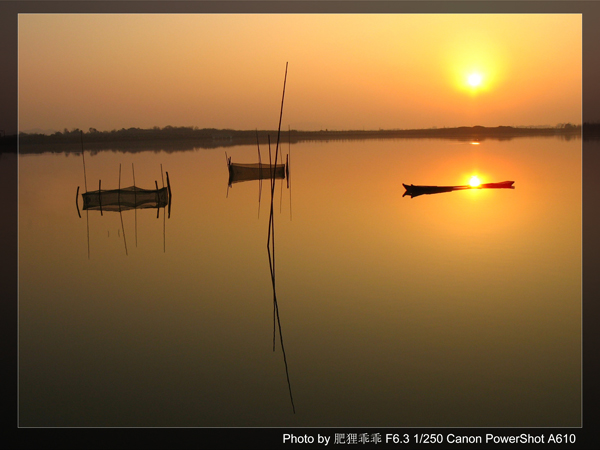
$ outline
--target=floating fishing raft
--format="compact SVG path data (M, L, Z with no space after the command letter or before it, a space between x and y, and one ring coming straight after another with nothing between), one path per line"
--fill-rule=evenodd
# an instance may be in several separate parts
M505 182L483 184L476 186L470 186L466 185L460 186L419 186L403 184L403 185L406 190L402 197L409 195L412 198L417 196L449 192L458 190L477 189L514 189L514 181L503 181Z
M99 190L82 193L83 201L83 210L116 211L122 211L134 209L157 208L166 207L169 203L169 189L166 187L159 189L144 189L134 186L125 188L108 190Z
M229 185L239 182L248 181L268 179L286 179L288 174L288 164L271 164L255 163L249 164L233 163L228 160L229 181Z

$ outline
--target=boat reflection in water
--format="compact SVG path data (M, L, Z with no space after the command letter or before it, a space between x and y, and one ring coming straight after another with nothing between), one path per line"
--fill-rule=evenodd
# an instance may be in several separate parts
M463 185L461 186L419 186L403 184L403 185L406 190L402 197L409 196L412 198L422 195L426 195L442 193L460 190L483 189L514 189L514 181L503 181L505 182L480 184L476 186Z

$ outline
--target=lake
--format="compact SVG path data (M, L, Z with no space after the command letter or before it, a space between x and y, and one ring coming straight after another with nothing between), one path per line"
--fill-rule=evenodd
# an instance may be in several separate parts
M256 145L184 151L85 152L85 179L82 154L19 154L19 419L23 427L576 427L581 426L582 218L582 140L547 137L473 142L433 139L404 139L310 142L282 145L283 159L290 154L290 178L276 181L273 199L274 250L278 320L274 319L274 296L267 244L271 201L269 180L228 184L226 153L235 162L257 162ZM172 191L171 208L118 211L83 211L81 192L118 187L121 164L121 187L133 185L133 163L138 188L162 187L167 171ZM474 173L484 182L515 181L515 189L477 189L405 198L402 183L420 185L464 185ZM268 159L267 148L261 147L262 160Z

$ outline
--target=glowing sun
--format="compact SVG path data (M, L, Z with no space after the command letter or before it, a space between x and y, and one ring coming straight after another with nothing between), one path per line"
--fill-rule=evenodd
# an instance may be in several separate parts
M470 86L475 87L481 85L483 77L479 74L478 73L474 73L470 75L469 74L467 81Z
M478 187L481 183L478 177L474 175L475 176L472 176L469 182L469 185L472 187Z

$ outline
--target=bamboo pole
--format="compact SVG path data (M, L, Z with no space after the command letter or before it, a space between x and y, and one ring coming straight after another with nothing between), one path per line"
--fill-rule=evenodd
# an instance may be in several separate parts
M259 142L258 132L256 129L257 147L258 152L259 168L259 180L263 179L262 178L262 165L260 149Z
M272 194L273 196L272 187L272 171L271 166L272 168L270 141L270 135L268 135L269 160L270 174L269 181L270 179L271 191L271 206L272 204ZM270 246L271 233L272 215L272 211L270 211L269 221L268 228L268 234L267 247L269 250Z
M260 216L260 205L261 201L262 183L262 170L263 170L262 166L261 155L260 150L258 132L256 128L257 149L258 150L259 170L259 188L258 209L258 219Z
M157 211L157 220L159 217L159 213L160 209L159 204L160 206L160 199L158 189L158 185L156 179L155 181L156 193Z
M118 199L119 211L121 211L120 198L120 193L121 175L121 163L119 166L119 172L118 189Z
M134 164L132 162L133 189L134 187L134 218L135 222L134 225L135 241L136 249L138 244L137 239L137 190L135 180Z
M289 126L288 124L289 141L288 139L289 144L288 155L286 167L287 182L288 186L287 186L290 192L290 222L292 219L292 203L291 182L290 172L291 154L291 131Z
M277 142L276 153L279 146L281 125L283 112L284 101L286 82L287 78L288 62L286 62L286 67L284 79L283 90L281 106L279 122L278 131Z
M259 138L257 128L256 130L257 148L258 151L259 165L261 164L261 156L260 151Z
M87 241L88 255L88 259L90 259L90 248L89 229L89 210L86 210L86 215L87 233Z
M77 210L79 217L80 219L81 217L81 216L78 205L78 198L79 190L79 186L77 187L76 198L76 204Z
M82 154L83 163L84 175L84 180L86 193L88 192L87 188L87 184L86 171L84 154L83 141L83 131L80 130Z
M122 214L122 212L119 206L119 211L121 222L122 229L123 233L124 243L125 247L126 255L128 255L128 251L127 249L125 233L124 228Z
M273 342L275 345L275 319L277 321L285 368L290 398L294 414L295 410L287 361L282 334L281 325L276 294L275 269L274 229L273 205L275 182L275 170L271 171L271 196L269 228L267 247L271 272L271 276L273 291L274 317L274 327ZM275 156L275 164L277 160L281 125L281 119L283 111L283 104L287 74L287 62L286 65L286 75L284 79L284 84L281 109L277 144ZM269 140L269 155L270 155L270 138ZM271 166L271 157L269 156L269 162Z
M169 197L170 198L172 194L171 193L171 187L170 185L168 172L166 172L167 184L167 186Z
M171 207L171 202L172 196L171 189L168 172L166 172L167 183L168 195L168 215L170 219Z
M120 199L121 172L121 164L120 162L119 169L118 192L118 201L119 211L121 222L123 234L124 242L126 252L126 256L128 253L125 234L121 208Z
M281 185L280 200L280 214L282 210L282 203L283 185L283 180L281 180L280 185ZM282 164L282 153L280 153L280 160ZM285 168L284 170L284 176L285 174Z

